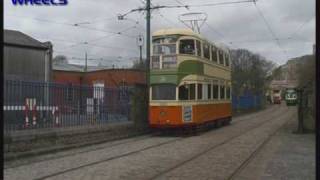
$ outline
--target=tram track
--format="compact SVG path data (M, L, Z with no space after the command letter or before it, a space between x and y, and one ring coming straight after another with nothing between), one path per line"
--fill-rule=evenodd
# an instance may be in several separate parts
M140 136L129 138L130 139L134 139L130 141L116 143L114 144L109 144L104 146L98 147L91 149L85 150L78 152L75 153L73 152L68 153L64 155L60 155L55 157L46 158L39 160L33 161L35 162L30 162L20 163L20 164L15 166L15 165L4 167L5 170L19 167L32 164L38 163L46 161L61 159L67 157L73 156L85 153L92 152L104 149L111 148L122 145L136 142L142 140L148 139L149 138L153 136L151 135L145 135L145 138L144 136ZM124 139L127 140L129 139ZM71 149L70 151L72 151ZM141 138L142 137L144 138Z
M158 178L180 167L200 157L217 148L235 139L247 134L248 133L260 127L269 122L274 120L275 117L279 117L278 113L276 114L274 114L270 117L267 118L269 119L265 121L259 124L258 124L249 130L245 132L246 133L241 132L219 143L214 145L215 146L210 147L203 151L183 161L168 169L150 178L149 180L153 180ZM280 112L280 117L282 117L286 115L286 113ZM262 145L261 148L263 147Z
M42 162L46 161L55 160L56 160L68 157L86 153L90 152L99 151L99 150L111 148L122 145L133 143L151 138L159 134L154 133L152 134L150 134L141 136L137 136L132 138L124 139L125 140L129 140L131 141L128 141L111 144L107 144L107 145L94 148L77 152L76 153L71 151L70 149L71 152L64 155L60 155L53 157L46 158L39 160L31 161L27 161L23 163L21 163L17 165L8 165L4 167L5 170L10 169L17 168L19 167ZM270 107L270 108L263 111L252 114L246 116L246 115L239 117L232 123L233 125L245 120L248 120L253 119L257 117L262 116L267 113L274 110L277 107ZM102 143L98 143L100 144L104 143L103 141ZM132 140L129 139L134 139Z
M158 147L164 145L169 144L173 142L175 142L184 138L177 138L173 140L172 140L157 144L150 146L134 151L133 151L123 154L98 161L97 161L90 163L79 166L73 168L67 169L63 171L57 172L49 175L43 176L39 178L35 178L35 180L41 180L45 179L59 175L63 174L80 169L86 167L99 164L102 163L116 159L128 156L139 153L146 150Z
M99 164L113 160L132 155L137 154L150 149L156 148L160 146L165 145L179 141L181 141L185 139L184 137L177 137L175 139L159 143L132 151L125 153L109 157L108 158L97 161L66 169L67 170L60 171L46 175L35 179L44 179L57 176L63 174L77 170L87 167ZM134 139L135 140L122 142L100 147L93 149L88 150L79 152L79 153L68 154L63 156L59 156L58 158L54 157L49 159L45 159L41 161L47 161L60 159L71 156L74 156L78 154L86 153L114 147L122 145L128 144L145 140L153 137L153 134L149 135L147 135L142 138L139 136ZM240 119L236 119L233 124L238 124L244 122L248 122L252 121L257 117L265 115L269 113L274 109L272 106L271 108L266 110ZM280 114L285 114L282 109L282 111L276 113L267 118L268 119L272 119ZM230 141L231 139L229 139L225 141L216 145L217 147L222 145ZM267 120L267 121L259 124L256 128L270 121L271 120ZM239 137L238 136L244 132L241 132L231 138ZM195 157L190 160L184 163L184 164L190 161L197 157ZM212 134L209 132L204 134L204 135L208 134ZM20 166L26 165L30 165L30 162L29 164L24 164ZM12 167L10 168L21 167L19 166L14 166L16 167ZM37 161L33 164L41 162L39 161ZM209 152L212 148L208 150ZM204 151L202 154L205 153ZM6 170L9 168L5 169Z
M285 122L279 127L263 141L250 155L250 156L243 161L238 167L227 179L228 180L232 180L236 178L239 173L241 173L242 170L246 168L251 161L258 155L268 142L270 142L270 141L280 129L281 129L289 122ZM295 115L291 115L292 118Z
M37 178L36 177L37 180L50 178L53 177L64 174L81 169L87 167L100 164L103 163L117 159L140 153L144 151L159 147L165 145L184 140L186 138L175 138L175 139L167 141L150 146L140 149L126 153L111 157L97 161L72 168L67 169L63 171L61 171ZM194 156L165 171L158 174L154 177L150 179L154 179L175 169L199 157L207 152L208 152L220 146L229 142L234 139L251 131L267 123L276 117L284 115L283 111L280 111L267 118L268 120L258 124L248 131L244 133L242 132L238 133L230 138L214 146L209 148ZM237 121L236 125L237 124L241 122L245 122L243 118L241 121Z

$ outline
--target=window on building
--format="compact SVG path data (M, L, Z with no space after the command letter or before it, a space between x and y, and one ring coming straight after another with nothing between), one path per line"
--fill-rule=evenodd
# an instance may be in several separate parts
M194 100L195 98L195 84L184 84L186 85L181 85L179 88L179 100Z
M197 56L203 57L202 56L201 42L198 40L196 40Z
M103 99L104 97L104 82L102 81L97 81L93 83L94 93L94 98L99 99Z
M219 97L219 86L217 84L213 84L213 99L218 99Z
M224 56L222 51L220 50L218 50L219 58L219 64L222 64L223 66L224 62Z
M176 86L173 84L159 84L157 85L153 85L152 88L152 99L155 100L175 100L176 98Z
M180 54L188 54L195 55L195 47L194 40L184 39L185 40L180 40L179 51Z
M208 91L207 89L208 95L207 94L208 98L209 99L213 98L211 96L211 91L212 85L210 84L208 84Z
M225 87L226 86L222 85L220 87L220 99L225 99Z
M215 47L213 45L211 49L212 49L212 61L216 63L218 62L217 51Z
M204 58L208 59L209 61L210 57L210 45L208 43L204 43L203 46Z
M202 92L202 84L198 84L197 88L197 92L198 100L199 100L203 99Z

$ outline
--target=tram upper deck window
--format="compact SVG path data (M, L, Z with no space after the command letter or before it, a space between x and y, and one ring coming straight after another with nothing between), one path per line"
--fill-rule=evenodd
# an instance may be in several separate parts
M176 43L176 42L178 38L178 36L171 36L161 37L157 36L159 37L154 37L153 40L153 44L165 44L172 43Z
M227 54L225 54L225 65L228 66L229 66L229 55Z
M222 51L220 50L218 51L219 57L219 64L224 64L224 56Z
M195 84L187 84L185 85L181 85L179 88L179 100L194 100L195 98Z
M162 54L167 55L176 54L176 44L154 44L153 49L153 55L158 55Z
M204 58L209 59L210 59L210 45L208 43L204 43L203 46Z
M201 52L202 52L201 46L201 42L198 40L196 40L197 56L200 56L201 58L202 54Z
M166 37L154 37L153 40L153 55L158 55L163 54L165 55L176 54L176 42L178 37L176 36L168 36Z
M195 55L195 49L194 40L188 39L182 39L184 40L180 40L179 53L182 54L188 54Z
M217 49L216 48L212 46L212 61L216 63L218 62L217 51Z
M172 84L160 84L156 85L153 85L152 88L152 100L175 100L176 98L176 86Z

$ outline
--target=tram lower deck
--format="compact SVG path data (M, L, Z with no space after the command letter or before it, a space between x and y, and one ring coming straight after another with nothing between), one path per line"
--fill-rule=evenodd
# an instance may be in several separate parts
M167 106L150 106L149 109L150 115L149 120L151 128L173 128L193 126L201 125L214 122L220 120L231 120L232 113L231 110L231 103L224 102L226 103L206 104L185 105Z

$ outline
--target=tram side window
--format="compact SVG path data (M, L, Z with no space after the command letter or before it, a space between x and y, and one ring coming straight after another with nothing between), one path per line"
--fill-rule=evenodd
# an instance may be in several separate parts
M221 85L220 88L220 99L225 99L225 89L224 85Z
M215 47L212 46L212 61L216 63L218 62L217 52Z
M201 58L202 54L201 51L202 53L201 46L201 42L198 40L196 40L197 54L197 56L200 56Z
M224 57L222 51L219 50L218 52L219 56L219 64L224 64Z
M183 85L179 87L179 100L194 100L195 98L195 84L186 84L188 85Z
M231 89L229 85L226 90L227 91L226 94L226 99L232 99L230 98L231 96Z
M207 89L208 95L207 94L209 100L210 98L211 100L211 91L212 85L210 84L208 84L208 91Z
M187 40L180 40L180 44L179 49L180 54L188 54L195 55L195 47L194 40L189 40L185 39Z
M218 98L219 90L219 86L217 84L213 84L213 99L218 99L219 97Z
M202 98L202 84L198 84L197 88L198 86L197 90L198 92L197 91L198 99L199 100L203 99Z
M205 43L203 44L204 58L209 59L210 59L210 47L208 43Z
M194 100L195 98L195 84L190 84L190 94L189 98L190 100Z
M176 86L172 84L160 84L158 85L153 85L152 88L152 99L155 100L175 100L176 96Z

